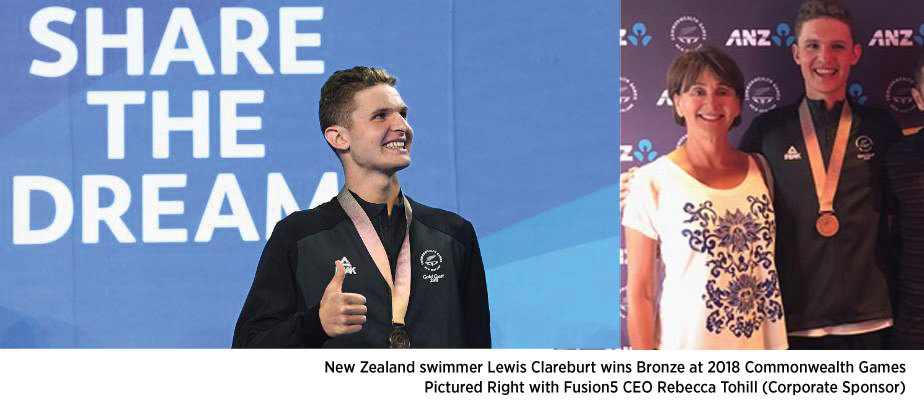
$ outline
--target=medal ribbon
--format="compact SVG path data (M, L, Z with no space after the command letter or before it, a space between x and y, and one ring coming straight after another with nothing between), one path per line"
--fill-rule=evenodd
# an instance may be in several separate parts
M347 188L345 187L337 196L338 201L354 225L366 249L372 258L391 291L392 301L392 323L405 324L405 317L409 300L411 281L409 235L409 229L412 218L412 210L407 198L402 196L402 201L405 209L406 223L405 236L400 249L396 265L395 278L393 282L388 258L384 247L369 218Z
M819 203L819 213L833 212L833 202L840 176L846 151L847 143L852 122L852 116L849 103L845 100L842 108L833 149L829 161L826 174L823 159L807 102L805 97L799 107L799 115L801 127Z

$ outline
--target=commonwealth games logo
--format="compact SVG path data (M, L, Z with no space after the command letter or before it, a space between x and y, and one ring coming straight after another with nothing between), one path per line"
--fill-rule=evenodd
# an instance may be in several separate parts
M887 103L892 110L899 113L905 113L913 111L916 106L911 91L914 86L914 82L911 78L905 77L899 77L890 82L886 90L885 98Z
M683 16L676 20L671 27L671 39L677 49L681 51L688 51L695 50L701 47L705 41L707 36L705 27L695 16Z
M430 249L423 252L419 259L421 266L431 272L439 270L443 261L441 254L435 250Z
M749 107L754 111L758 113L763 113L775 109L781 99L781 93L777 85L774 80L768 77L759 76L748 82L745 91L745 99Z
M627 112L633 108L638 97L638 93L636 87L632 81L625 77L620 77L620 112L623 113Z

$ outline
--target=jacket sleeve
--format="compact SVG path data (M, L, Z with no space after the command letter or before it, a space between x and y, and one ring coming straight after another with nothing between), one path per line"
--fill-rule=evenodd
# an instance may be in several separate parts
M231 348L296 348L319 347L329 338L323 330L319 317L319 305L308 308L304 306L304 301L295 281L295 271L297 260L296 242L290 232L285 220L278 223L266 245L259 262L253 283L236 325Z
M467 248L463 275L459 287L462 300L463 322L466 347L471 348L491 348L490 314L484 266L476 234L471 224L466 221L469 239L466 244Z
M886 155L883 168L884 172L882 183L884 212L887 216L885 228L879 229L886 235L889 254L887 256L887 281L893 308L898 306L899 273L901 266L901 258L904 247L902 231L902 216L899 211L899 201L895 193L894 185L897 178L901 182L902 173L900 166L901 157L899 151L902 146L903 133L891 116L886 113L886 133L885 137L887 144Z
M883 186L885 213L889 215L898 216L898 202L893 191L893 179L897 177L890 172L889 162L895 157L890 157L893 146L897 146L904 136L902 131L890 114L884 112L884 137L886 141L886 156L883 167L884 173L882 177L884 179Z

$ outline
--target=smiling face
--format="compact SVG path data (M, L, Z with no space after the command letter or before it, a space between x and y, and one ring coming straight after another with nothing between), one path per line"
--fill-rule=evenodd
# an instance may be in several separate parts
M816 18L803 23L797 43L792 46L793 60L799 65L805 84L806 94L809 99L834 101L844 99L846 95L846 86L850 70L858 61L861 54L861 46L853 42L848 25L841 21L831 18Z
M413 131L407 120L408 109L395 88L386 84L380 84L356 92L353 98L354 108L350 116L350 128L340 128L348 144L347 155L356 167L363 170L381 172L389 175L408 166L411 160L409 152L413 136Z
M681 93L673 96L673 101L676 113L684 119L686 126L691 133L702 132L724 136L740 113L740 100L734 89L729 85L720 81L710 69L705 69L697 80Z

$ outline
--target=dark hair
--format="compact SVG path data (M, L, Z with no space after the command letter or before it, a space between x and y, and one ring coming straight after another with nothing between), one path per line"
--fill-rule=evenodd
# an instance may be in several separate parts
M916 61L915 68L913 76L915 81L915 85L919 87L922 82L922 69L924 69L924 52L918 56Z
M397 79L387 73L384 69L357 66L350 69L337 71L330 76L321 89L319 104L319 120L322 133L330 126L339 125L349 128L351 124L350 114L355 110L354 95L360 91L381 84L386 84L395 87Z
M847 25L850 32L851 40L856 41L854 35L855 31L853 21L850 14L840 1L836 0L809 0L802 3L798 11L794 24L794 30L797 40L800 35L802 27L805 22L819 18L831 18L842 22Z
M675 58L670 67L667 74L667 86L668 96L671 98L684 92L698 80L705 70L710 70L719 81L733 89L740 106L743 102L744 90L744 80L740 69L731 57L719 49L707 45L695 50L682 53ZM685 126L685 120L674 111L674 119L680 126ZM740 113L733 122L732 126L740 125L741 119Z

